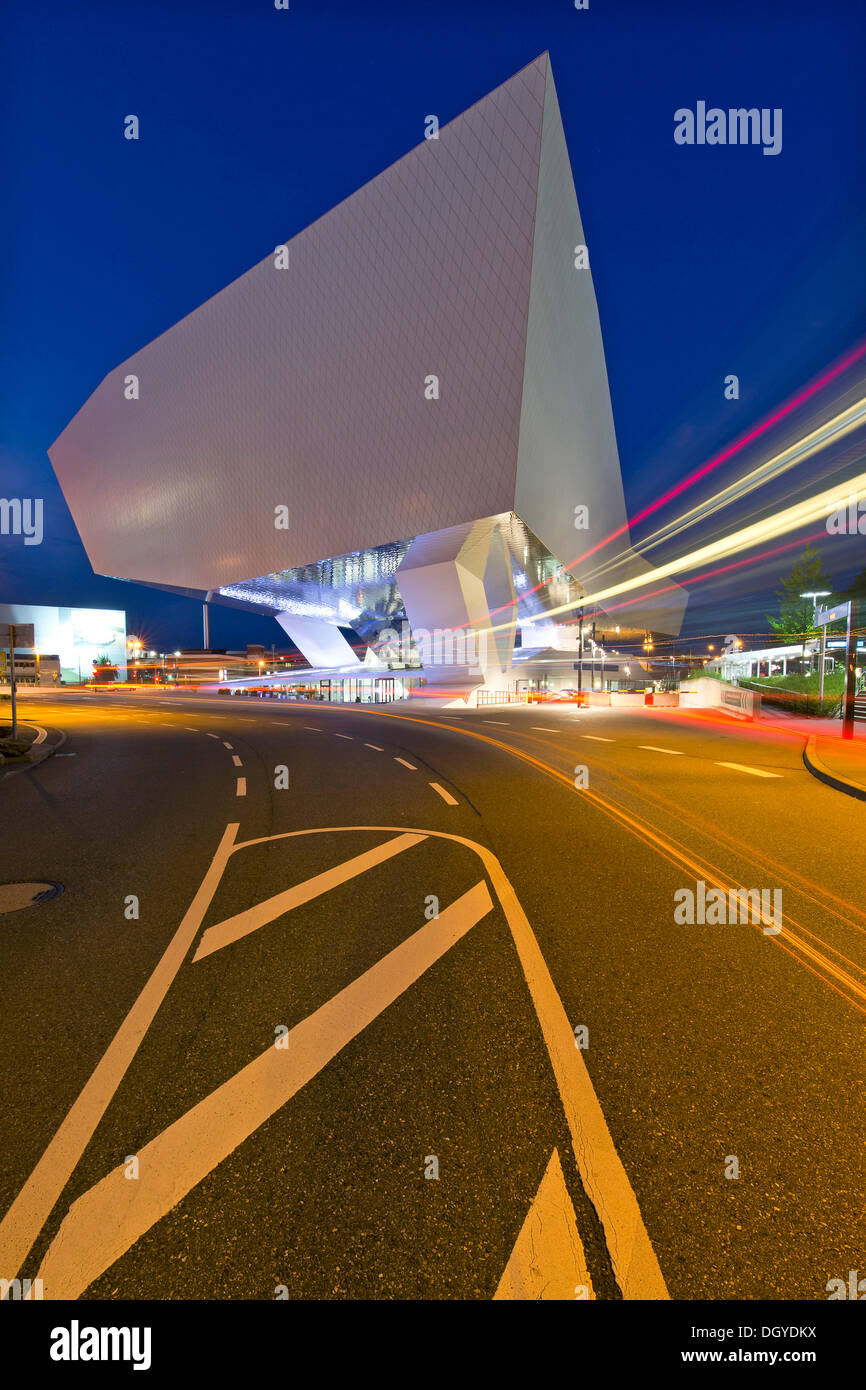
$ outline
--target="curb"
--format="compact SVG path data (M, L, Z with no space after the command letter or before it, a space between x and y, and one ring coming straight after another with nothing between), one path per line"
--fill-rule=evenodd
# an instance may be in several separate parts
M67 735L64 731L60 731L60 737L54 744L47 741L47 731L40 726L21 721L29 728L36 728L37 736L31 744L30 749L21 762L16 762L11 766L0 766L0 781L39 766L52 756L67 741Z
M817 736L813 734L807 736L807 740L803 750L803 761L808 771L817 778L826 784L849 795L866 802L866 788L860 784L852 782L830 771L821 760L817 752Z

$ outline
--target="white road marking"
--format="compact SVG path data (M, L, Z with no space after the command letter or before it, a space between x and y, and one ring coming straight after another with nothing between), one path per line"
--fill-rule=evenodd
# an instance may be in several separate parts
M307 729L313 731L322 731L318 726L301 726Z
M487 883L482 880L289 1032L285 1050L271 1046L138 1151L146 1181L129 1182L121 1164L72 1204L39 1269L48 1299L76 1298L224 1160L271 1117L494 908Z
M417 770L417 766L413 765L404 759L400 757L395 757L394 760L401 764L405 767L410 770Z
M494 1295L494 1301L574 1301L581 1285L588 1300L595 1297L572 1202L565 1183L558 1151L554 1149L535 1197Z
M447 804L455 806L460 803L446 790L439 784L435 782L428 783L440 796Z
M210 732L206 732L206 736L219 741L219 736Z
M348 736L340 733L335 732L335 736L343 739L347 739L352 742L352 736Z
M560 732L557 728L549 726L530 726L530 728L537 731L554 732Z
M243 766L242 761L237 754L233 754L232 760L234 765L238 767Z
M376 751L384 751L384 749L378 745L374 745L370 743L365 743L364 747L365 746L372 749Z
M238 797L246 795L246 781L245 777L238 777L237 780L236 794Z
M341 863L208 928L204 933L193 960L197 961L256 930L296 907L311 901L327 892L421 842L425 837L419 833L400 835Z
M232 851L239 824L228 824L209 868L175 934L108 1047L31 1174L0 1223L0 1267L17 1273L70 1177L112 1099L189 950L213 898Z
M194 732L198 732L199 730L195 728L191 728L187 726L184 726L186 730L187 731Z
M34 726L37 730L37 736L33 742L35 746L44 742L47 737L47 730L40 726Z
M482 722L486 724L496 725L503 727L510 727L510 724L506 721L501 721L483 720Z
M209 908L230 855L240 850L312 834L369 831L443 839L470 849L482 860L506 917L550 1057L581 1178L601 1220L615 1276L625 1299L665 1299L669 1296L633 1190L614 1145L580 1050L575 1048L572 1027L529 922L497 857L483 845L450 833L426 829L408 832L404 826L344 826L321 830L284 832L233 844L238 824L227 827L212 864L166 953L49 1147L0 1225L0 1267L17 1271L54 1206L119 1084ZM248 1098L273 1095L273 1075L258 1072L250 1079L247 1068L227 1085L238 1083L227 1110L236 1114ZM110 1266L162 1213L157 1213L140 1231L132 1234L90 1274L77 1269L66 1285L67 1297L84 1291L102 1269ZM66 1224L81 1208L75 1202L45 1257L60 1263L60 1251L77 1267L75 1238L65 1243ZM182 1125L196 1116L209 1136L227 1132L221 1111L213 1121L204 1101L175 1124ZM111 1233L120 1225L111 1215L85 1221L84 1234ZM199 1134L179 1134L179 1165L198 1148ZM160 1180L175 1193L175 1164L170 1160ZM146 1187L145 1184L115 1183L130 1198ZM301 1026L305 1048L311 1040L306 1021ZM53 1287L48 1297L63 1297L62 1280L56 1293ZM186 1194L178 1189L166 1210ZM229 1152L248 1136L243 1133L230 1145ZM121 1165L104 1183L125 1173Z
M227 749L231 751L233 749L233 745L229 742L223 741L223 746Z
M582 735L580 737L588 740L606 742L610 743L615 741L613 739L600 736Z
M654 751L666 754L681 756L683 755L681 751L650 745L638 745L637 747L646 751Z
M755 776L767 778L781 778L782 774L765 770L765 769L733 762L720 762L715 765L726 767L735 770L739 770Z

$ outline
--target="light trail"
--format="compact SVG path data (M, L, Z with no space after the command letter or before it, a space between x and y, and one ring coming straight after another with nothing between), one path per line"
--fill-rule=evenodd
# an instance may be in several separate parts
M640 554L645 555L647 551L748 495L764 484L783 475L787 471L848 436L866 421L866 396L750 472L733 482L710 498L665 525L641 542ZM593 579L623 563L630 557L631 551L625 550L585 575L585 582Z
M838 503L839 489L837 484L780 512L657 567L648 574L623 581L553 608L523 621L522 625L527 626L538 620L545 621L565 612L595 604L603 607L607 599L639 589L659 580L694 569L701 565L751 548L765 541L770 541L827 517ZM848 494L858 500L866 495L866 472L846 481ZM498 631L508 624L491 626L487 631Z

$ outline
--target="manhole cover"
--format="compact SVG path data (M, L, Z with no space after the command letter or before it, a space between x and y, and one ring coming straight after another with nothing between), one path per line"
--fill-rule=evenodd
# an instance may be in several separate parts
M56 882L19 882L0 884L0 914L7 913L46 902L62 893L64 886Z

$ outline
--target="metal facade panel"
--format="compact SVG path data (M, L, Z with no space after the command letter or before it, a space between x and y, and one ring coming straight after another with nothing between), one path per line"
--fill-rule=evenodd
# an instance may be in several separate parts
M547 59L545 54L289 242L289 269L277 270L271 255L109 374L48 452L94 567L97 572L188 587L211 588L510 509L513 505L538 166ZM123 380L132 373L140 380L140 399L124 399ZM424 383L430 373L440 378L440 400L425 400ZM290 529L275 529L274 508L290 508Z

